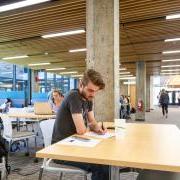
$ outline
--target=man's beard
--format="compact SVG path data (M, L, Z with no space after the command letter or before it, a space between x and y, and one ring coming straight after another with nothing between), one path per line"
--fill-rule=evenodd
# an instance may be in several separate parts
M83 98L89 101L92 101L93 97L91 95L89 98L87 97L85 92L83 91L85 90L82 90L81 95Z

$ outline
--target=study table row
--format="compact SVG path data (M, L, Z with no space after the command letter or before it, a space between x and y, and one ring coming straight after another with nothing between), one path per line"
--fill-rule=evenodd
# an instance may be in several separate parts
M165 171L180 172L180 131L175 125L153 124L144 124L128 123L125 132L124 136L120 138L113 137L106 139L102 139L101 142L94 147L81 147L77 146L65 145L57 143L52 145L37 152L36 155L39 158L49 158L53 159L80 162L99 164L110 165L111 169L111 180L115 180L119 179L119 167L128 167L144 169L160 170ZM113 123L107 123L106 126L113 126Z

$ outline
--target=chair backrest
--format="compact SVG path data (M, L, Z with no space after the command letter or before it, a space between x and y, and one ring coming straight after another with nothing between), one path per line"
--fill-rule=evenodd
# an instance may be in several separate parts
M55 123L55 119L48 119L50 120L45 120L40 122L40 126L42 133L44 141L45 148L46 147L48 146L51 145L52 136L54 124Z
M3 122L3 129L4 127L3 132L3 136L6 140L6 138L11 138L12 136L12 125L11 120L8 116L4 115L5 116L1 116L1 118Z

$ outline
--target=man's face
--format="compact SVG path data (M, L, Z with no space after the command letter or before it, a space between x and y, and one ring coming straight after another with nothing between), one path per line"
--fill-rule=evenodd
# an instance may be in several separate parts
M53 96L54 100L59 100L60 98L60 96L58 92L53 92Z
M84 98L90 101L95 97L96 92L98 92L99 88L99 87L95 85L91 82L89 82L86 86L82 85L82 89L81 93Z

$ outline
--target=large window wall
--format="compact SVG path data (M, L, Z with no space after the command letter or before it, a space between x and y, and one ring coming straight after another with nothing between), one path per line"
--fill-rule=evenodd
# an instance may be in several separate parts
M48 92L52 90L53 88L57 88L61 90L63 94L67 93L70 89L75 88L76 88L77 84L76 80L72 78L67 77L58 75L53 73L46 72L43 70L31 70L22 66L15 65L8 63L4 62L0 62L0 105L5 99L6 98L11 98L14 102L14 106L20 107L25 106L31 103L33 98L36 98L33 100L47 100L47 96Z

